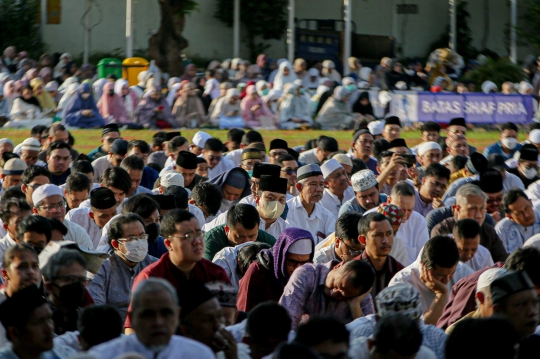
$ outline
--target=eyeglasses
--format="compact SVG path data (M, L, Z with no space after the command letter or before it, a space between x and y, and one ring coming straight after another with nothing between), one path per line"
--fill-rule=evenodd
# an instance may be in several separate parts
M292 169L294 168L284 168L286 169L281 169L281 172L285 172L288 175L292 175L297 173L298 169L299 168Z
M184 235L173 236L169 236L169 238L178 238L181 240L185 240L190 242L194 240L195 239L204 239L204 236L206 232L202 230L198 230L200 231L192 232L188 233Z
M107 142L112 144L115 140L119 139L119 140L123 139L121 137L115 138L110 138L112 137L105 139Z
M220 161L222 157L220 154L220 156L216 156L210 155L208 157L209 161L215 161L219 162Z
M118 241L130 243L128 242L134 242L140 240L146 240L150 237L149 236L148 234L142 234L144 235L136 236L132 236L124 238L119 238Z
M344 241L341 242L344 244L348 251L351 257L356 257L362 254L364 252L361 250L355 250L344 242Z
M299 261L292 259L286 259L286 264L287 266L296 267L306 264L311 263L313 262L309 260L305 261Z
M81 284L85 285L90 282L90 278L89 280L88 278L83 276L68 275L66 276L60 276L55 279L58 280L59 280L65 283L69 283L70 284L78 282Z
M30 187L34 189L34 190L43 185L41 184L26 184L27 187Z
M56 209L60 210L63 208L65 209L67 205L65 201L63 201L56 204L53 204L45 206L39 206L36 208L40 208L48 212L51 212Z

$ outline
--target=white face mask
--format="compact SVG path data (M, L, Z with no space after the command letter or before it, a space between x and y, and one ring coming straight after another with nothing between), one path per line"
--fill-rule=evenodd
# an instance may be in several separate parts
M524 176L528 179L533 179L536 175L537 177L538 172L536 168L530 168L521 171Z
M285 205L278 201L270 201L268 202L262 199L260 199L259 203L259 207L261 211L263 216L269 219L275 219L279 218L284 211L285 207Z
M145 257L147 253L148 249L148 241L140 239L136 241L126 242L125 245L127 252L123 254L127 260L136 263L141 262Z
M84 99L85 99L89 98L90 94L88 93L84 93L80 96Z
M224 199L222 199L222 205L223 205L229 208L236 203L235 202L235 201L228 200Z
M502 144L508 149L512 150L515 149L518 143L517 139L513 138L505 138L501 140Z

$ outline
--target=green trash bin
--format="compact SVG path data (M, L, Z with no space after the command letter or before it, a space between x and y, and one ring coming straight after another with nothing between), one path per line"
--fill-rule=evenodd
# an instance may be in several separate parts
M97 66L98 68L98 78L105 78L109 75L112 74L116 75L118 79L122 77L122 61L116 58L105 58L100 60Z

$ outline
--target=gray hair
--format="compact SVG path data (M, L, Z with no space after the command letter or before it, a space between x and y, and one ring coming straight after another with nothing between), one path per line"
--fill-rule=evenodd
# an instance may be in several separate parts
M487 197L483 191L476 185L472 184L467 184L459 188L456 194L456 204L461 206L462 205L466 205L468 202L468 197L482 197L483 201L487 201Z
M166 280L161 278L152 277L145 280L139 284L133 292L132 299L132 312L134 313L140 307L141 297L148 293L154 293L162 291L170 292L169 293L178 307L179 303L178 296L173 286Z
M393 187L390 196L393 200L394 199L399 196L415 196L415 192L414 188L409 182L405 181L400 181Z
M87 267L86 261L82 255L78 250L72 249L61 249L51 257L48 262L45 266L43 270L43 274L46 280L47 281L51 282L58 278L59 272L65 267L69 266L74 263L79 263L86 271Z

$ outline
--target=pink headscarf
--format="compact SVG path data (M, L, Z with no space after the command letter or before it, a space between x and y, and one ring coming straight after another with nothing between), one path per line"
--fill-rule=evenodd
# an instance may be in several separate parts
M31 69L29 69L24 75L21 80L23 81L27 81L25 82L28 83L33 79L37 77L38 73L37 69L33 68Z
M243 98L241 102L242 117L243 117L245 121L251 122L256 121L259 116L273 116L272 112L268 108L266 104L262 100L258 95L256 99L251 99L251 95L257 93L256 87L253 85L249 85L246 89L246 97ZM256 105L260 105L260 108L253 113L251 112L251 108Z
M112 96L109 95L109 91L114 90L114 82L107 82L103 88L103 93L100 99L97 104L98 109L103 118L107 120L109 116L113 116L117 123L125 123L130 122L129 117L127 116L124 104L122 98L118 95L116 93Z
M47 67L44 67L39 71L38 76L39 77L43 79L45 76L53 74L51 68Z
M18 95L15 90L10 87L15 85L15 81L11 80L7 82L6 82L3 88L3 93L5 98L12 99L16 98Z

